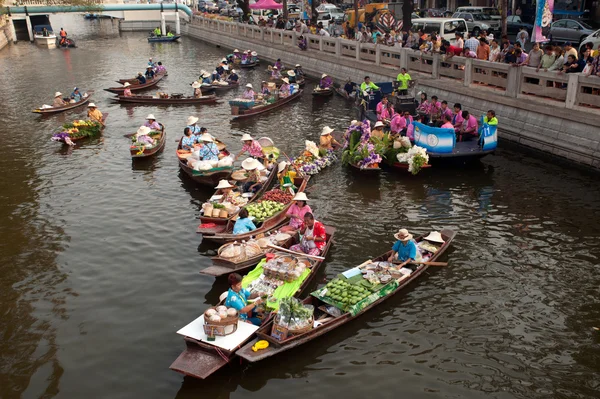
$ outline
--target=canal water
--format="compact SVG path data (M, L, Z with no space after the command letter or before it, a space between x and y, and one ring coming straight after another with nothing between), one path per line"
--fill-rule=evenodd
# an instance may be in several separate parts
M384 172L379 176L362 176L335 165L312 179L308 192L318 219L337 228L336 240L319 282L390 248L393 231L405 227L415 234L448 227L459 231L448 257L449 268L430 268L425 277L379 307L317 341L269 360L251 365L235 362L204 382L185 378L167 368L185 347L176 331L195 318L227 288L225 283L197 273L211 262L200 253L209 249L195 232L201 204L212 194L180 175L174 151L188 115L198 115L202 125L237 151L241 133L270 137L290 156L299 153L307 139L316 141L324 124L342 131L354 115L341 98L315 99L308 95L284 109L240 123L231 122L227 101L237 93L226 93L220 105L196 107L130 107L111 103L109 93L101 90L143 70L149 57L162 61L170 72L159 90L188 93L201 68L210 70L226 52L185 37L179 44L148 44L143 33L119 34L110 21L85 21L78 15L51 18L56 29L63 25L80 45L75 50L42 50L24 42L0 52L0 84L4 100L0 112L0 232L0 398L226 398L335 396L339 397L482 398L598 398L600 380L600 335L592 329L600 324L598 259L600 255L600 191L597 177L502 145L495 156L486 157L478 167L466 170L435 168L415 177ZM51 134L63 123L84 116L85 109L44 118L29 111L52 100L54 91L70 92L74 86L96 91L92 100L109 115L103 136L70 150L50 141ZM132 164L128 151L129 140L122 136L135 131L150 112L166 125L168 137L166 152L148 163ZM257 85L266 76L263 68L240 72L242 81Z

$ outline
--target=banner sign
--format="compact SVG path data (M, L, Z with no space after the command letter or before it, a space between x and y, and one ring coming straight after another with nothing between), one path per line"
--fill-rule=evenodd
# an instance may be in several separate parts
M483 116L480 122L479 134L483 144L482 147L483 151L490 151L496 149L498 140L497 135L497 125L488 125L483 123Z
M303 8L302 16L301 20L311 20L312 18L312 0L302 0L302 10Z
M455 133L454 129L444 128L439 128L428 126L418 122L413 122L414 128L414 136L415 144L426 149L427 152L436 153L452 153L456 142Z
M554 0L538 0L536 7L536 18L535 18L532 36L532 42L549 42L550 30L553 16L554 8Z

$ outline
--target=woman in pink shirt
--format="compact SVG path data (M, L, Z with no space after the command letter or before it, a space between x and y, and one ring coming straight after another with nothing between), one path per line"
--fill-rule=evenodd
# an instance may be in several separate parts
M383 119L382 115L385 110L387 109L388 99L387 97L383 97L382 101L377 104L376 109L377 119L378 121L382 121Z
M264 156L262 149L262 147L258 141L253 139L249 134L243 134L241 140L244 144L240 152L235 156L236 161L244 152L248 152L250 157L252 157L256 159L263 160Z
M307 205L308 198L304 192L300 192L293 198L294 202L289 209L286 215L290 218L290 224L281 228L281 232L294 232L300 229L303 223L304 219L304 215L307 213L312 213L311 207Z

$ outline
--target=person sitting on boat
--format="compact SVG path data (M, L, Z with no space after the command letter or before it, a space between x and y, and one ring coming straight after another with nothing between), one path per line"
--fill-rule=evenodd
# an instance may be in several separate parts
M82 101L83 97L78 88L76 86L71 94L71 100L74 100L74 102L78 102Z
M279 89L279 97L281 98L285 98L290 96L290 90L289 79L287 78L282 78L282 84Z
M430 103L429 103L427 94L421 91L420 96L420 102L416 110L419 114L425 115L429 115L430 111Z
M407 122L406 120L401 113L395 113L390 122L390 129L391 135L395 137L399 136L403 133L405 132L407 126Z
M211 78L213 82L215 81L219 81L221 78L221 74L219 74L217 70L214 70L211 75Z
M156 69L156 74L165 74L167 72L166 68L161 64L163 63L159 61L157 64Z
M233 56L234 60L236 59L240 59L241 61L241 55L239 50L238 49L234 49L233 52Z
M137 131L134 136L135 140L136 143L141 144L149 144L147 145L152 146L155 144L156 140L155 140L151 137L150 136L151 129L146 126L141 126Z
M300 50L307 50L307 39L302 35L300 35L297 40L298 40L298 43L297 43Z
M206 84L210 85L212 82L210 73L209 73L205 70L201 70L199 78L199 82L202 84Z
M90 103L89 102L87 115L90 120L97 122L104 126L103 117L103 115L101 111L97 109L96 105L94 103Z
M232 69L231 72L228 77L227 80L229 83L237 83L239 80L239 75L237 75L237 71L234 69Z
M252 63L254 63L258 62L258 55L256 51L249 51L251 57L250 59Z
M273 66L271 75L271 79L275 80L277 79L281 79L282 76L277 66Z
M146 121L143 125L154 131L161 131L162 129L161 125L156 121L156 119L153 114L149 114L146 119Z
M219 75L223 75L225 72L226 61L224 58L221 62L215 69Z
M225 307L236 309L241 320L258 326L261 326L261 320L257 317L256 308L262 301L258 293L251 294L247 289L242 288L242 277L237 273L233 273L228 276L228 282L230 286L225 302ZM248 300L255 298L258 298L253 303L248 304Z
M387 96L384 96L381 101L377 104L376 108L377 120L379 121L383 121L382 113L387 109L388 100Z
M245 181L243 185L243 191L255 193L260 190L262 186L261 177L261 172L264 168L261 163L257 160L253 158L247 158L242 162L241 167L246 171L248 176Z
M273 68L275 69L276 68L279 70L283 70L284 66L281 60L281 58L280 60L279 57L275 63Z
M124 86L124 89L123 96L127 97L131 97L133 95L130 88L131 84L129 82L125 82L123 86Z
M201 98L202 96L201 85L202 84L196 81L192 83L193 93L194 98Z
M381 89L371 81L369 76L365 76L363 83L361 83L360 88L361 92L364 97L368 97L372 92Z
M351 83L350 77L346 82L343 88L343 90L347 93L349 97L354 98L356 94L355 91L356 84L352 82Z
M421 254L421 261L428 261L440 248L445 242L441 234L437 231L432 231L431 233L422 239L424 240L417 244L419 251Z
M385 135L383 130L385 125L382 121L377 121L374 126L373 130L371 132L371 136L380 140L384 140L383 139Z
M261 95L262 93L263 97L267 97L270 96L271 93L267 82L265 81L263 81L261 85Z
M147 80L153 80L155 75L155 73L152 67L153 66L147 66L147 67L146 71L145 76Z
M301 235L300 243L290 247L290 250L297 252L301 252L310 255L316 256L320 255L326 244L326 231L324 226L321 222L316 221L311 211L304 214L302 226L301 224L299 231Z
M172 37L175 35L170 31L168 31L166 36L168 37Z
M153 33L156 37L160 37L162 36L162 32L160 27L158 27L154 29Z
M67 33L62 26L59 33L60 37L60 40L59 44L61 45L65 44L65 43L67 39Z
M151 67L153 70L156 66L157 65L153 62L153 58L149 58L149 60L147 66Z
M218 182L220 183L214 188L223 196L219 199L218 203L230 202L237 194L232 191L235 187L234 185L230 184L228 180L223 179Z
M451 115L445 114L442 116L442 120L443 124L442 123L441 128L445 128L454 129L454 124L453 126L452 121L453 117Z
M192 133L191 129L189 127L185 127L187 128L184 128L184 137L182 137L181 142L181 148L184 150L193 151L194 147L195 142L196 144L196 139Z
M415 138L414 137L414 132L415 124L411 122L407 128L406 131L406 137L408 137L410 141L414 143ZM414 118L414 122L424 123L423 122L423 117L422 115L418 115Z
M289 70L287 73L290 84L296 84L297 82L296 75L294 71L293 70Z
M454 112L452 122L454 126L455 130L457 134L459 133L463 123L462 110L462 105L459 103L455 103L453 109L454 107Z
M211 135L205 132L199 139L203 144L200 148L199 153L199 159L206 161L219 161L219 156L218 158L220 152Z
M285 190L288 187L294 188L294 183L293 185L294 180L298 173L290 169L290 163L285 161L281 161L278 165L278 178L281 190ZM291 184L291 186L284 186Z
M302 78L306 75L305 74L300 64L296 64L295 67L294 72L298 79Z
M288 210L286 214L290 219L290 223L279 230L284 233L288 232L292 233L298 231L302 227L304 220L304 216L308 213L313 213L310 207L307 203L309 200L304 192L299 192L301 193L297 193L293 199L293 203Z
M443 122L443 116L446 115L450 116L450 117L452 121L453 115L452 111L449 107L448 109L448 104L446 100L445 100L441 102L440 117L440 118Z
M488 110L485 117L484 118L483 123L492 126L497 126L498 124L498 120L496 116L495 111L491 110Z
M335 140L335 138L330 134L335 130L326 125L322 130L320 137L319 149L322 149L327 151L336 149L342 146L341 144Z
M256 140L252 138L249 134L243 134L241 140L244 144L240 152L235 156L236 161L244 152L248 152L249 156L253 158L262 160L264 157L261 144Z
M255 96L255 92L253 91L253 87L251 83L248 83L246 86L246 90L244 91L242 95L242 99L244 99L253 100Z
M420 260L420 253L416 243L415 243L413 239L413 235L409 233L407 229L400 229L394 236L397 240L394 244L392 248L392 254L388 257L388 262L392 262L396 260L403 262L415 261Z
M146 83L146 79L143 75L142 72L139 72L137 77L135 78L138 80L138 84L144 84Z
M321 77L321 79L319 83L319 88L322 90L326 89L330 89L333 85L333 81L332 78L325 73L323 73Z
M474 116L469 114L466 110L462 112L463 123L458 135L459 141L464 141L473 139L478 137L478 121Z
M408 82L412 80L410 75L407 73L407 69L405 68L401 68L400 74L397 75L397 79L398 85L397 89L400 95L407 95L408 93Z
M241 63L244 64L250 63L249 58L250 60L250 55L248 51L244 51L241 57Z
M56 107L61 107L67 105L67 104L63 99L62 97L61 97L63 93L59 92L56 92L54 98L53 105L51 106Z

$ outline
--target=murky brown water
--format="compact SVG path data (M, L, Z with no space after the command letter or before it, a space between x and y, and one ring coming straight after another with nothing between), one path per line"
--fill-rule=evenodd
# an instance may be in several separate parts
M114 80L141 71L150 55L165 62L171 74L159 88L172 92L186 92L200 69L210 69L225 52L184 37L181 44L148 45L143 34L117 34L108 21L86 23L78 16L51 17L55 26L64 25L79 43L79 49L46 51L22 42L0 53L0 83L4 100L0 112L0 229L0 397L214 398L334 396L338 397L567 398L598 398L600 380L600 338L591 328L599 325L598 278L600 198L597 178L504 147L477 168L466 170L439 169L415 178L385 173L378 177L357 176L336 165L313 179L309 194L319 219L338 228L337 238L321 280L386 250L392 242L391 231L404 226L417 233L449 226L460 231L448 258L452 267L429 271L427 276L388 302L323 339L256 365L234 364L205 382L189 380L167 369L185 345L175 331L193 319L226 288L224 283L196 273L211 262L198 254L200 239L195 233L200 205L211 193L195 186L178 173L174 143L190 114L197 114L208 129L237 150L241 133L271 136L287 154L297 154L306 138L316 140L323 124L343 129L354 115L339 97L318 101L308 96L284 110L240 123L230 123L227 102L211 107L126 107L109 103L110 94L100 89L114 85ZM110 115L104 136L68 152L49 140L53 128L84 113L72 112L44 119L28 111L50 100L55 90L66 92L74 86L96 90L94 101ZM124 134L133 132L151 111L166 125L169 136L166 152L150 163L132 166ZM263 71L242 71L242 80L260 83Z

